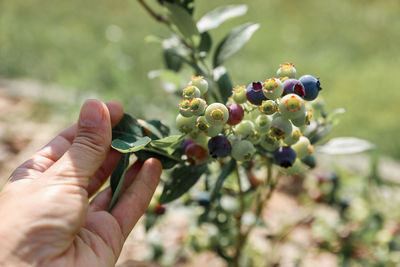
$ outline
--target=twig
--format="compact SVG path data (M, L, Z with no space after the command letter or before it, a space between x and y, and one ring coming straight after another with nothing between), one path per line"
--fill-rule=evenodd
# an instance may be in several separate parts
M236 167L236 173L239 190L240 211L236 219L237 219L237 232L238 230L237 237L237 244L235 253L234 258L234 265L235 267L239 267L239 265L241 254L245 241L245 237L242 231L242 218L244 211L245 207L244 198L241 181L238 167Z
M146 0L138 0L138 1L149 14L156 20L167 25L170 29L171 25L171 22L165 18L165 17L161 15L156 13L145 1Z

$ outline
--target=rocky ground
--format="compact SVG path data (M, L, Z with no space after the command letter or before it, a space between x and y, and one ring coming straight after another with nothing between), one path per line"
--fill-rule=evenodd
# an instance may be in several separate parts
M87 96L74 96L54 86L45 86L33 81L13 81L0 79L0 187L4 184L13 170L39 148L45 144L58 132L71 123L77 115L77 110L79 106ZM270 252L274 250L265 241L265 236L279 230L286 225L303 220L307 213L306 208L301 206L296 199L284 190L285 184L281 184L281 189L274 193L263 214L263 218L268 219L269 230L261 228L255 230L251 237L253 244L266 255L273 257ZM281 253L288 256L281 260L281 266L291 266L291 260L302 253L305 259L304 266L337 266L337 261L335 255L327 253L316 253L312 250L306 251L300 249L296 244L300 243L304 244L312 241L306 224L300 224L290 232L287 242L279 248ZM158 233L163 241L163 245L171 251L178 252L190 223L190 219L185 211L176 210L172 212L168 212L165 219L153 230ZM149 253L143 223L139 221L138 225L129 237L118 261L117 266L121 267L138 266L160 266L156 264L143 261ZM356 156L350 162L347 158L339 157L324 160L325 164L340 164L357 172L365 172L368 168L369 160L364 156ZM207 265L211 267L225 266L223 261L211 253L203 253L194 257L190 261L186 260L176 264L173 266L202 266ZM380 172L386 179L398 182L400 170L399 164L392 160L383 160L380 166ZM65 111L69 107L72 112L67 117ZM60 110L60 105L64 107Z

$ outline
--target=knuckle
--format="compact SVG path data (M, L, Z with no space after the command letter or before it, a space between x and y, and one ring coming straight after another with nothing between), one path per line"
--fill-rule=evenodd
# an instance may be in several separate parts
M90 131L81 131L77 136L74 141L74 145L77 146L81 146L92 151L97 154L102 154L106 153L108 149L110 144L110 140L104 135Z

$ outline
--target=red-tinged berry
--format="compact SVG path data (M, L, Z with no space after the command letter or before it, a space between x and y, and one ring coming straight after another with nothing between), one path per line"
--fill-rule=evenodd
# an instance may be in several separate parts
M183 149L186 149L187 146L194 143L192 139L188 138L186 139L184 139L186 140L182 142L182 145Z
M227 119L227 124L231 125L235 125L242 121L242 120L244 116L244 111L241 105L234 103L226 107L228 108L229 116L228 121Z
M247 101L246 92L246 87L244 86L237 86L233 89L232 94L233 92L232 97L236 104L242 104L246 102Z
M263 100L267 100L266 96L263 93L263 84L260 82L253 82L249 84L246 90L246 96L248 101L253 104L258 106L259 104L260 106Z
M279 70L278 68L277 73L278 77L284 77L295 78L296 74L296 70L293 63L283 63L285 64L281 64Z
M218 103L213 103L206 108L205 115L207 122L211 125L222 125L226 123L229 117L229 113L227 108L224 104Z
M229 156L231 152L232 148L231 144L228 139L224 136L220 135L221 136L216 136L211 138L208 143L209 152L213 158L223 158Z
M208 83L204 78L203 76L192 76L191 78L191 82L190 80L189 85L192 85L198 88L200 92L201 95L204 95L208 90Z
M274 152L274 160L276 164L284 168L286 168L291 167L294 163L296 159L296 153L291 147L287 146L283 146L279 148Z
M277 111L278 107L277 103L275 101L271 100L265 100L267 101L262 101L262 103L259 109L263 114L270 115L274 114Z
M300 76L299 80L303 85L305 89L305 94L304 99L309 101L313 100L317 97L319 93L322 89L320 85L319 79L316 78L311 75L305 75L301 77Z
M157 203L155 207L154 213L158 215L163 215L165 212L166 211L166 207L165 206L158 203Z
M283 85L280 79L272 78L270 78L265 81L263 85L263 94L264 94L266 98L273 100L277 99L278 98L282 95L283 91Z
M283 117L284 117L288 119L293 119L301 116L304 115L305 111L305 107L304 100L299 96L295 94L288 94L281 99L279 106L279 111Z
M261 185L262 183L263 185L263 180L258 177L252 172L248 172L247 175L248 180L251 186L253 187L257 187Z
M187 157L187 161L192 165L197 165L205 163L207 161L208 153L206 149L199 145L194 143L190 144L185 148L185 153Z
M293 79L288 79L283 82L284 92L283 90L282 96L284 96L288 94L295 94L301 97L304 97L305 95L305 90L303 85L299 80Z

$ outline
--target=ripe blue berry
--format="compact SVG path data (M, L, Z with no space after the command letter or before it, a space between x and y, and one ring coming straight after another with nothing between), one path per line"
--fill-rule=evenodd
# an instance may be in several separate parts
M239 140L235 142L234 142L232 146L232 157L238 161L248 161L252 158L255 151L254 145L249 141L247 140Z
M210 202L211 202L211 198L209 193L207 192L202 192L197 196L196 200L199 205L202 206L206 207L209 206Z
M305 107L304 100L299 96L295 94L288 94L281 99L279 106L279 110L282 116L288 119L293 119L302 116L305 112Z
M263 94L264 94L266 98L274 100L278 98L282 95L283 91L283 85L280 79L270 78L265 81L263 85Z
M296 94L301 97L304 97L305 95L305 90L303 85L299 80L293 79L288 79L283 82L283 84L284 90L282 96L284 96L288 94Z
M261 105L261 104L263 100L267 100L266 96L263 93L263 84L260 82L253 82L249 84L247 88L246 93L247 100L251 103L255 105Z
M242 104L246 102L247 100L246 94L246 90L245 86L237 86L233 89L232 94L233 92L232 96L233 100L238 104Z
M201 76L192 76L191 78L191 82L190 80L189 85L192 85L198 88L200 92L201 95L204 95L208 90L208 82Z
M222 125L226 123L229 117L229 113L227 107L224 105L220 103L213 103L206 108L205 115L207 122L211 125Z
M299 80L303 85L305 89L305 94L304 99L310 101L315 99L318 95L320 90L323 90L321 89L319 80L311 75L305 75L301 77L300 76Z
M218 158L218 157L222 158L227 156L231 154L232 147L228 139L224 136L219 135L221 136L216 136L211 138L208 143L209 152L213 158Z
M227 124L231 125L235 125L242 121L242 120L244 116L244 111L240 104L233 103L227 107L229 112L229 117L227 123Z
M294 163L296 159L296 153L291 147L287 146L283 146L279 148L274 152L274 159L276 164L282 167L286 168L291 167Z
M294 78L296 74L296 70L293 63L283 63L285 64L281 64L279 70L278 68L277 73L278 77L285 77Z

